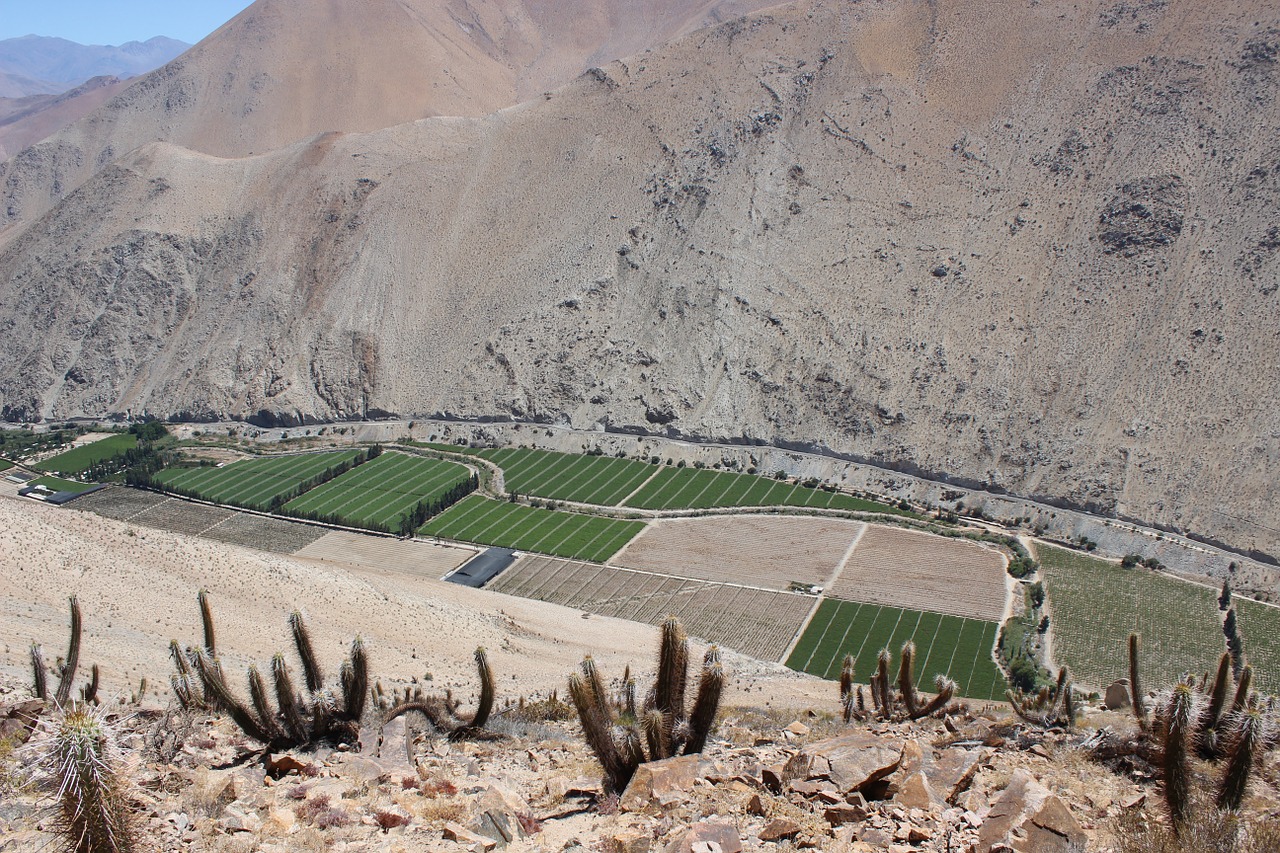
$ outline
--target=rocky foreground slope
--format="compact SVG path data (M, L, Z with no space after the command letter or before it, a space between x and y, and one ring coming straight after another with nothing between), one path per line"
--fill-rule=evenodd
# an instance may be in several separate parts
M812 444L891 466L1189 530L1266 554L1280 549L1276 494L1278 325L1276 203L1280 190L1280 151L1274 142L1280 21L1269 4L1115 3L1058 4L808 0L723 24L590 72L564 88L480 118L436 117L374 131L371 127L429 112L486 113L480 100L427 99L406 114L379 111L381 71L336 88L313 76L266 72L272 107L252 94L255 69L227 61L276 31L233 22L169 80L153 77L64 134L11 160L3 167L8 228L0 234L0 409L9 420L119 412L205 418L248 415L268 423L395 413L517 418L734 439ZM101 144L105 125L158 124L177 142ZM302 110L321 92L345 106L297 120L281 100L297 90ZM197 62L202 52L225 51L226 85ZM372 133L327 133L262 153L324 127ZM505 70L508 97L527 95ZM346 40L338 55L364 56Z

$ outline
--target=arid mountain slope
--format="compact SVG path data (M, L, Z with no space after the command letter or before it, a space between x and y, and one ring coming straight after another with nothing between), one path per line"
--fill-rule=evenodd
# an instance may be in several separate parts
M748 440L813 443L858 457L1190 530L1245 548L1280 554L1280 496L1271 473L1280 461L1280 322L1275 207L1280 191L1280 150L1275 141L1280 18L1262 1L1243 4L1229 22L1206 4L1061 4L814 0L693 34L665 49L610 64L548 97L479 119L435 118L366 134L326 134L263 156L229 161L158 143L120 159L36 223L18 230L0 257L0 403L7 418L118 412L326 419L377 412L517 417Z
M0 98L0 159L15 154L66 126L97 108L124 89L128 84L112 76L101 76L90 79L80 86L60 94L33 95L14 99Z
M770 5L773 0L363 0L260 0L177 60L144 77L103 108L0 167L7 205L0 212L0 244L6 227L18 220L35 218L109 162L151 141L166 141L216 156L236 157L269 151L321 132L369 131L429 116L481 116L562 85L591 66L646 49L695 28Z
M143 42L133 41L118 45L84 45L63 38L28 35L23 37L0 40L0 70L60 85L59 92L72 88L94 77L107 76L131 77L151 71L178 56L192 45L159 35Z

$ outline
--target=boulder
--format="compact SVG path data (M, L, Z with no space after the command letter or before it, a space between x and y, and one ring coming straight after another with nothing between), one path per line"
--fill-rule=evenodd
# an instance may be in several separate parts
M898 792L894 797L894 802L907 808L926 809L938 801L924 772L918 771L909 776L901 785Z
M443 831L443 838L453 841L476 850L490 851L498 846L498 842L491 838L470 831L454 822L447 822Z
M16 744L24 743L30 735L40 714L45 709L45 701L34 699L6 706L0 710L0 741L9 741Z
M898 769L903 759L904 745L884 737L862 732L852 734L809 745L787 762L784 774L790 778L809 779L828 779L842 792L860 791L884 779Z
M500 785L494 784L483 791L476 804L477 814L469 826L472 830L495 841L500 846L504 846L524 836L520 820L521 815L527 815L531 812L528 803L517 794Z
M1077 849L1082 849L1086 836L1082 828L1063 803L1025 770L1018 770L1013 774L1007 787L992 806L979 832L978 853L989 853L1001 847L1009 847L1022 853L1065 853Z
M1107 686L1104 695L1104 705L1109 710L1123 710L1132 706L1132 699L1128 679L1120 679Z
M778 818L769 822L759 833L759 840L767 842L775 842L793 837L801 831L801 826L794 821L787 818Z
M641 764L620 799L619 806L623 811L636 811L651 805L665 806L680 800L683 794L693 789L701 775L702 761L700 755L689 755Z
M740 853L743 849L739 832L733 824L723 821L708 820L696 823L666 847L666 853Z

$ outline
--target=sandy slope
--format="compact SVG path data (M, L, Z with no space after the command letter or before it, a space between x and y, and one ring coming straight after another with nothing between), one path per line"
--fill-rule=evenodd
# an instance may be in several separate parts
M167 688L169 638L192 644L200 639L195 593L203 587L212 592L222 654L236 666L268 662L272 653L289 646L286 617L295 606L306 613L321 658L334 677L351 638L359 633L368 644L377 677L407 680L431 672L436 686L456 685L464 697L475 690L471 654L479 644L488 648L503 696L558 688L583 655L591 652L610 673L619 674L627 663L643 671L656 640L656 628L597 616L584 620L578 611L411 576L399 571L347 570L330 563L290 559L107 520L87 513L52 508L27 499L0 498L0 634L0 669L10 675L28 677L27 644L33 639L41 643L50 662L66 651L67 595L78 594L85 615L83 665L100 662L108 694L134 689L141 676ZM730 662L737 688L752 683L778 702L825 696L830 685L734 656Z

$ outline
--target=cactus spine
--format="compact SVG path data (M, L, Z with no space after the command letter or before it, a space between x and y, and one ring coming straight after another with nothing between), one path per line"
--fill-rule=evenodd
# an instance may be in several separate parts
M64 714L59 722L49 725L49 739L38 748L36 761L48 775L49 784L57 799L56 829L66 842L66 849L75 853L130 853L140 847L130 813L128 783L114 731L100 714L77 708Z

